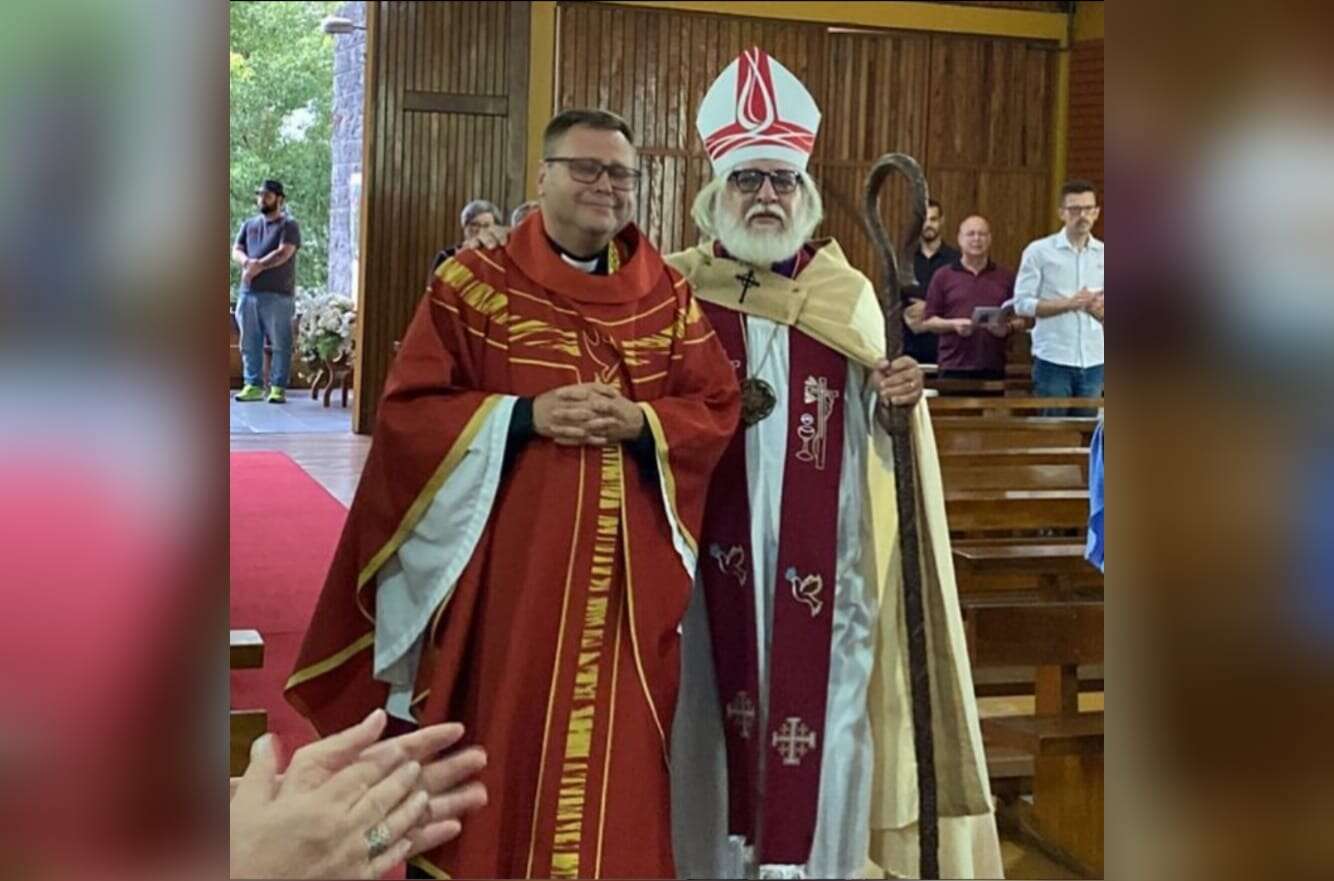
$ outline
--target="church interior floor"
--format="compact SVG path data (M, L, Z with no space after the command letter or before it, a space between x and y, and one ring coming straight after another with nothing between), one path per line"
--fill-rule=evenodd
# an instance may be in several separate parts
M232 435L262 433L350 433L353 401L350 395L347 409L340 406L340 393L336 391L329 407L323 407L322 398L313 400L309 389L293 388L287 390L287 402L281 406L263 401L241 403L234 399L237 389L229 392L229 422Z
M1037 849L1023 842L1013 839L1002 832L1001 837L1001 854L1006 879L1026 881L1056 881L1056 879L1068 879L1072 877L1070 870L1046 857Z
M370 437L353 434L345 428L339 433L232 431L230 437L230 452L276 451L285 453L290 457L345 506L350 505L370 444ZM257 407L270 406L262 403L255 403L240 406Z
M261 402L241 405L232 402L233 425L229 448L234 452L261 451L285 452L344 505L349 505L370 445L369 437L353 434L347 429L351 414L336 407L329 410L346 415L340 427L332 429L316 430L300 428L285 430L268 430L245 427L238 429L236 411L257 408L270 411L283 408ZM1003 833L1000 841L1006 878L1045 881L1071 877L1069 870L1050 860L1034 847ZM982 717L1033 713L1033 697L989 697L979 699L979 712ZM1103 710L1103 693L1087 693L1080 696L1080 711ZM323 410L321 406L301 395L290 395L289 400L304 398L303 403L315 404L314 409ZM259 419L282 418L256 415L252 424L257 424ZM307 420L302 407L295 418Z

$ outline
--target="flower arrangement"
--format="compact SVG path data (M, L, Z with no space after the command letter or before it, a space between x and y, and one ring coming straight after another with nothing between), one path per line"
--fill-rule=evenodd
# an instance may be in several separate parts
M349 297L322 291L299 289L296 295L296 313L298 320L297 349L303 361L313 368L325 363L345 363L353 351L356 314L355 302Z

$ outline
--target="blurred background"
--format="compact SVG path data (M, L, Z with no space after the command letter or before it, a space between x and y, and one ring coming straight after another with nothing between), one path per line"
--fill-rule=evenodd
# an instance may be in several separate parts
M1334 512L1330 490L1334 451L1334 285L1326 266L1334 220L1334 109L1329 100L1334 65L1325 38L1331 28L1330 8L1319 3L1157 4L1116 3L1106 84L1108 188L1119 208L1108 224L1126 254L1115 270L1135 317L1107 334L1122 383L1117 388L1120 435L1108 457L1114 501L1109 519L1121 556L1107 587L1125 603L1108 603L1109 691L1107 829L1108 876L1200 878L1329 877L1334 864L1330 826L1334 725L1328 713L1334 669Z
M220 333L208 321L222 287L229 227L225 186L227 157L226 4L198 2L16 2L0 13L0 373L0 542L6 563L0 602L0 878L226 877L225 763L226 419L207 394L228 364Z

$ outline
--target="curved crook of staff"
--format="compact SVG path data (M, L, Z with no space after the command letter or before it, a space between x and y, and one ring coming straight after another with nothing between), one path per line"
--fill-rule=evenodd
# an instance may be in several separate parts
M877 408L877 420L892 440L903 571L903 597L908 643L914 746L918 774L920 867L919 878L939 879L937 795L929 677L917 515L917 479L908 408L881 404ZM886 179L895 171L906 176L912 188L912 218L904 234L904 254L916 244L926 217L927 184L918 162L903 153L888 153L877 160L867 179L863 207L863 222L884 263L885 283L880 299L886 326L886 358L891 361L903 354L902 287L915 285L911 261L901 266L880 218L879 193Z

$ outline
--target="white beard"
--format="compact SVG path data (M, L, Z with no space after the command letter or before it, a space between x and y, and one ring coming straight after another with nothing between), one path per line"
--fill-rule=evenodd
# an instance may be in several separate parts
M745 219L737 217L725 209L715 208L714 222L718 239L729 254L738 260L757 266L766 267L786 260L796 254L814 229L814 224L807 223L806 212L799 208L795 219L784 216L786 226L780 231L751 232L746 226ZM775 206L766 210L776 213L783 213L783 208ZM755 214L759 206L755 206L750 213Z

